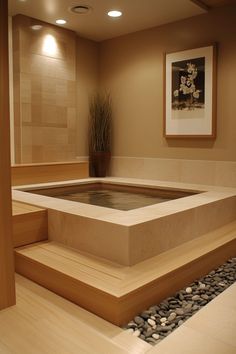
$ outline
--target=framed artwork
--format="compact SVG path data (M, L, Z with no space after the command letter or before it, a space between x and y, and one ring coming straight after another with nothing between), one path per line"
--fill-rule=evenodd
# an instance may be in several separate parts
M216 138L216 48L214 44L210 46L166 54L165 57L165 64L164 69L165 73L164 86L164 136L167 138Z

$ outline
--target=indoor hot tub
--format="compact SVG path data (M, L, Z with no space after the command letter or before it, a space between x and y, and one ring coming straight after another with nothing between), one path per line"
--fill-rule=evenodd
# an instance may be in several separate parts
M62 243L68 246L123 265L132 265L159 254L224 225L234 220L236 211L236 195L228 189L222 190L205 186L188 185L180 183L117 178L90 178L81 180L16 187L13 191L13 199L28 203L48 209L49 239Z
M169 189L154 187L150 187L126 185L121 185L113 183L97 182L93 183L80 184L69 186L57 187L55 188L51 187L40 189L40 188L29 190L27 191L31 193L63 199L71 201L99 206L109 208L126 211L140 208L169 201L176 199L181 198L199 193L199 192L176 189Z

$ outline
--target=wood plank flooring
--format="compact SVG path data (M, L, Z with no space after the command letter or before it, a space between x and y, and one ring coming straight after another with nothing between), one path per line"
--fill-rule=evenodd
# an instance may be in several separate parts
M170 295L190 282L203 275L236 254L236 221L221 228L150 259L131 267L125 267L69 248L54 242L41 243L17 249L15 252L16 270L21 274L102 317L118 325L124 324L140 311Z
M128 333L124 332L119 328L30 281L16 274L16 290L17 300L16 305L0 312L0 354L128 354L200 354L234 354L236 350L235 334L236 328L236 308L235 304L236 292L236 284L233 285L212 301L159 344L153 347Z
M112 342L111 337L121 332L121 330L90 314L71 303L19 276L16 277L17 291L17 302L16 306L0 312L0 353L9 354L93 354L102 354L106 353L117 354L124 354L129 352L120 345Z

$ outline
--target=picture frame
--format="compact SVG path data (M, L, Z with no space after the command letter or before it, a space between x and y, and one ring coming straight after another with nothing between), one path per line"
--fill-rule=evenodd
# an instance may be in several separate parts
M164 137L169 138L216 138L216 43L208 46L171 53L166 53L164 63Z

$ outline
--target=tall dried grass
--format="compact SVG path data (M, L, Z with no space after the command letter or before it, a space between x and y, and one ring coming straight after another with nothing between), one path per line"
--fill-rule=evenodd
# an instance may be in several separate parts
M90 111L89 109L90 116L89 119L89 149L90 153L95 152L101 151L110 152L111 148L111 132L112 116L112 112L111 97L109 93L96 93L91 96L89 104Z

